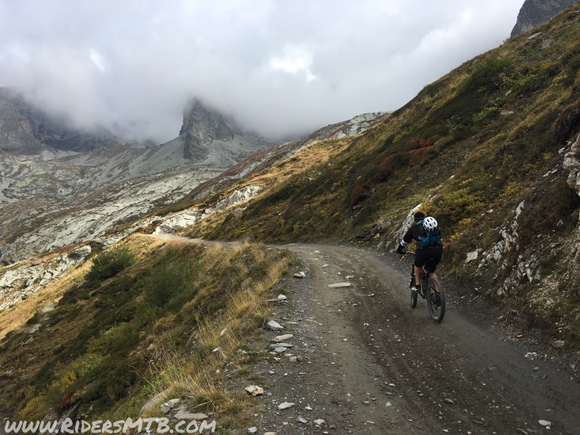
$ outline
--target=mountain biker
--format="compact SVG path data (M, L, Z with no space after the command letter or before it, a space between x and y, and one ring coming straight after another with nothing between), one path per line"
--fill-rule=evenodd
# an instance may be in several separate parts
M430 277L437 278L435 271L437 265L441 259L443 248L440 233L437 222L433 217L426 217L423 212L417 212L414 216L415 224L411 226L401 241L396 251L398 254L405 255L403 248L414 240L418 241L414 261L414 270L415 282L411 290L417 292L420 288L421 267L425 265ZM436 237L428 237L434 233Z

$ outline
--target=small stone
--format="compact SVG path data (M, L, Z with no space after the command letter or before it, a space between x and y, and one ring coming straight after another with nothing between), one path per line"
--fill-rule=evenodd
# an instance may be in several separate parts
M285 328L277 322L273 320L272 320L267 323L268 328L272 330L279 330Z
M303 424L307 424L307 420L304 419L300 417L298 418L297 419L298 422Z
M92 251L91 247L89 246L83 246L73 250L70 256L71 258L76 259L84 258L88 256Z
M208 415L201 413L191 413L186 410L184 406L175 414L174 418L178 419L179 420L204 420L208 418Z
M277 433L275 432L268 432L264 433L264 435L277 435Z
M252 428L248 428L247 431L249 434L253 434L257 433L257 427L250 427Z
M445 402L449 403L450 404L454 404L454 401L452 399L446 398L445 397Z
M28 332L28 334L33 334L37 333L40 329L42 325L40 324L35 324Z
M466 258L465 263L470 263L470 262L475 260L478 258L479 254L481 251L481 249L478 249L474 251L469 253L468 253Z
M161 412L166 413L167 413L177 406L181 401L180 399L176 398L174 399L172 399L165 403L161 405Z
M553 345L554 348L563 348L565 344L565 341L563 340L556 340Z
M284 295L280 294L277 299L280 300L287 300L287 297Z
M271 340L278 343L281 342L288 340L294 337L294 335L290 334L284 334L286 335L281 335L274 338Z
M299 278L300 279L305 278L305 272L303 271L299 271L301 272L296 273L293 275L295 278Z
M543 41L541 49L545 49L551 46L551 44L555 41L552 39L547 39Z
M315 425L321 426L327 423L322 419L318 419L313 421Z
M539 420L538 423L542 426L548 428L550 428L552 424L550 421L544 420Z
M308 411L313 411L313 408L309 407L311 406L306 406L304 409Z
M296 358L298 362L302 362L303 361L303 357L301 355L297 355L299 356L296 356Z
M270 370L269 373L270 375L274 375L276 373L274 371Z
M330 288L338 288L351 287L352 284L349 282L342 282L338 283L330 284L327 286Z
M286 352L287 348L285 347L279 347L275 348L273 352L276 353L282 353Z
M293 346L292 344L286 343L277 343L269 345L271 346L269 347L273 348L282 347L288 348L292 348Z
M289 402L284 402L279 405L278 404L278 409L281 410L283 410L291 408L295 406L295 403Z
M265 394L264 393L264 389L258 386L254 385L253 385L245 388L245 391L249 394L255 397L256 396Z
M57 303L51 303L46 305L40 310L40 314L45 314L53 311L56 309Z

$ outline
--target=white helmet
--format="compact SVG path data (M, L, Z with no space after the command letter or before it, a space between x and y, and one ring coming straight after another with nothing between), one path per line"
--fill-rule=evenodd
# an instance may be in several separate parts
M438 224L436 220L432 217L426 217L423 221L423 226L426 230L431 231L437 228Z

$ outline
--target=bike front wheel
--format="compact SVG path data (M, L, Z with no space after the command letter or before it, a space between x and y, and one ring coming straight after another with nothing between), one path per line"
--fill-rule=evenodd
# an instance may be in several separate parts
M427 291L427 303L430 314L432 318L435 322L442 322L445 312L445 294L443 288L441 284L437 278L430 278L428 282Z

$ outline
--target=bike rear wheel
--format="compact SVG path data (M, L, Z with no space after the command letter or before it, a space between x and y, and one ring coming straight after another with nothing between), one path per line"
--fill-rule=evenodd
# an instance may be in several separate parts
M411 290L411 308L415 308L417 304L417 292Z
M426 293L426 297L429 311L432 318L435 322L442 322L445 312L445 294L443 288L441 284L437 278L430 278L428 282ZM437 293L437 289L439 290Z
M417 304L417 292L415 292L411 290L410 292L411 294L411 308L415 308ZM410 285L411 289L414 283L415 283L414 270L413 266L411 266L411 272Z

